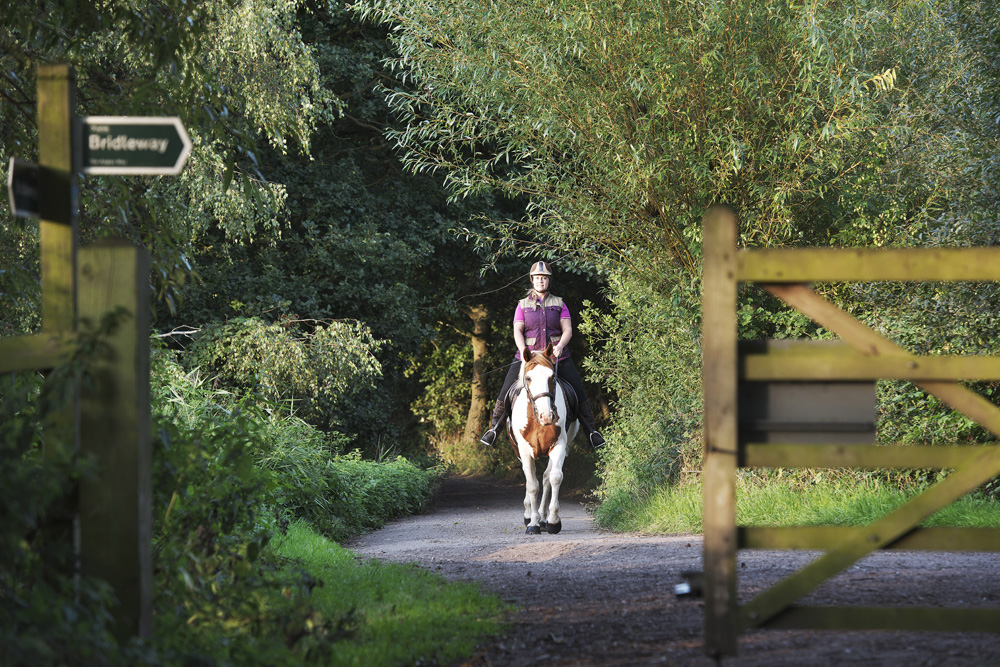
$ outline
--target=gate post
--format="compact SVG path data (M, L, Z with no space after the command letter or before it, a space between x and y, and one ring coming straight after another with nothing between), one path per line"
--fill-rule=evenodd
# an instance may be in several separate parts
M78 278L80 329L93 331L107 314L117 312L118 320L112 330L99 338L100 349L88 370L90 377L81 389L81 454L94 456L99 464L93 475L80 479L80 568L84 575L98 577L110 583L118 599L115 615L114 633L121 641L133 636L151 637L152 595L152 492L149 377L149 306L148 302L149 260L146 251L122 240L108 239L80 249Z
M737 537L735 513L735 475L737 460L737 402L736 249L737 227L733 212L725 206L712 206L703 219L702 334L704 412L703 487L703 505L705 620L705 652L711 656L734 655L737 648L737 626L736 567Z

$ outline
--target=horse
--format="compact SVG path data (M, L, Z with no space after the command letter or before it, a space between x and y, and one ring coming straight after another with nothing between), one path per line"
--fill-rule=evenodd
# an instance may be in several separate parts
M526 481L526 492L524 502L524 521L527 535L539 535L543 526L549 534L559 533L562 526L559 514L559 491L563 478L562 468L570 445L578 432L579 423L574 413L575 396L568 384L557 380L556 373L557 363L550 343L544 351L521 350L520 388L513 398L507 426L508 435L521 462ZM536 475L536 460L548 456L548 462L542 478L543 493L538 503L538 481ZM547 511L544 519L539 511L545 511L547 505Z

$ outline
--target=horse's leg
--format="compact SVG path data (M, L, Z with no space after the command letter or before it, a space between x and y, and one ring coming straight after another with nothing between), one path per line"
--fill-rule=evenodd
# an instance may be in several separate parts
M549 500L551 496L551 490L550 477L549 473L551 464L551 458L549 463L546 467L545 471L542 477L542 493L539 505L539 513L544 516L540 523L540 527L547 530L548 524L547 508L549 504Z
M561 443L550 451L548 464L545 473L545 489L551 493L547 509L546 526L547 532L551 534L559 533L561 529L561 519L559 515L559 492L563 478L563 466L566 456L566 443Z
M535 461L528 447L521 447L521 460L526 482L525 481L526 491L524 501L524 520L527 527L526 534L541 534L539 509L537 504L538 492L538 482L535 469Z

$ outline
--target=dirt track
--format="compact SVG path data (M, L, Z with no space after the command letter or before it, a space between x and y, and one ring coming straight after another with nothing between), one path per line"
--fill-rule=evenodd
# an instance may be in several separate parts
M362 555L386 560L416 562L450 579L473 580L522 608L508 636L482 647L466 665L719 665L924 665L971 666L1000 665L1000 634L965 633L754 631L739 638L739 656L717 662L705 656L702 641L702 601L673 595L682 570L701 570L701 540L697 535L647 536L599 532L577 499L562 499L562 532L556 535L526 536L521 517L523 486L503 485L472 478L454 477L445 481L430 512L398 521L345 545ZM811 604L902 605L1000 608L1000 554L882 552L861 561L802 601ZM808 562L815 555L800 552L740 551L739 590L742 601Z

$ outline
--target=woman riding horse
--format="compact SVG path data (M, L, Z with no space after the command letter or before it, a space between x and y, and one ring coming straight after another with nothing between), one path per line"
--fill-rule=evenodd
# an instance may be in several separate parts
M552 272L547 262L540 261L533 264L529 272L533 288L518 303L513 320L513 337L518 352L508 371L494 409L490 427L480 440L485 446L493 446L498 428L506 421L508 407L507 394L519 376L521 364L520 351L526 348L532 351L543 351L550 343L558 363L558 376L568 382L576 393L579 404L579 422L589 445L596 449L606 444L603 436L596 430L592 409L584 391L580 377L570 356L568 344L572 336L572 320L567 306L562 299L549 293Z

